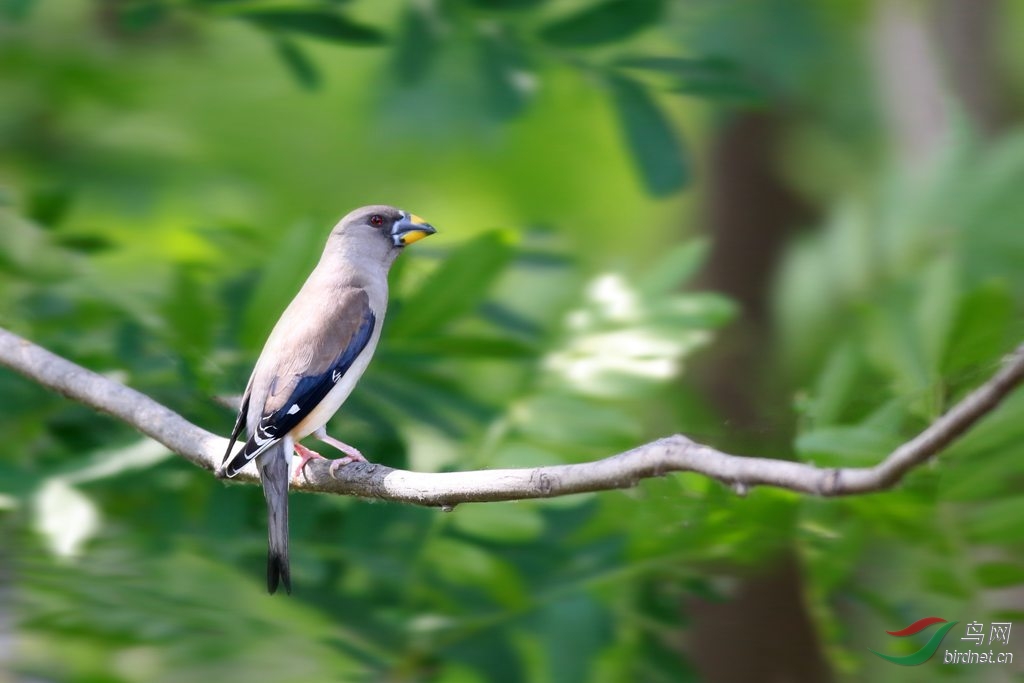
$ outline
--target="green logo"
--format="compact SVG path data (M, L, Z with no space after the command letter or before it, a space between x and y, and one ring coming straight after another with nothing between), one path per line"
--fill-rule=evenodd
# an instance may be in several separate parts
M918 633L937 623L945 624L935 632L924 646L915 652L904 656L895 656L883 654L869 648L871 652L888 661L901 666L913 666L922 664L932 657L939 647L943 639L949 630L959 622L948 622L944 619L936 617L926 617L915 622L903 629L896 631L886 631L890 636L903 637Z

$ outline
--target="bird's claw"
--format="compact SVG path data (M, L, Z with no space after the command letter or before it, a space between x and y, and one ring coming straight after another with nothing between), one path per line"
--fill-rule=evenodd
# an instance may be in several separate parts
M298 443L294 443L295 452L300 456L300 461L293 476L293 481L298 482L300 478L300 474L305 478L305 468L309 461L315 459L324 459L320 454Z
M337 470L338 468L353 462L368 462L366 458L357 450L353 448L345 457L332 460L328 470L333 478L337 478Z

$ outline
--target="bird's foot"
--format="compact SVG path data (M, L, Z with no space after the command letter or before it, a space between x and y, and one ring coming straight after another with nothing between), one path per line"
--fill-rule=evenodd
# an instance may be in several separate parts
M294 443L294 451L300 456L300 461L293 476L293 481L298 482L300 478L300 474L305 477L305 468L309 461L315 459L325 459L320 454L298 443Z
M327 434L325 429L321 429L314 434L319 440L332 446L345 454L345 457L332 460L329 470L332 476L336 478L337 469L352 462L368 462L358 449Z
M353 462L368 462L366 458L356 449L352 448L353 453L350 453L344 457L332 460L329 469L330 474L335 478L337 478L336 469Z

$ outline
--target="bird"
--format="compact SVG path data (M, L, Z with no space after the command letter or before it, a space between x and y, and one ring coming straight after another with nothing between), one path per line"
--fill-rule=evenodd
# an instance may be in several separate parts
M408 245L437 232L434 227L416 215L391 206L375 205L356 209L344 216L332 229L319 262L273 328L251 373L218 475L231 478L255 458L268 509L267 589L273 595L281 583L290 595L291 583L288 542L288 506L289 470L294 451L301 457L296 477L310 459L322 457L300 444L301 439L311 435L345 454L331 463L330 473L349 462L366 460L357 449L327 434L326 424L349 396L371 360L379 340L388 300L388 271L401 251ZM244 425L248 438L235 455L231 453Z

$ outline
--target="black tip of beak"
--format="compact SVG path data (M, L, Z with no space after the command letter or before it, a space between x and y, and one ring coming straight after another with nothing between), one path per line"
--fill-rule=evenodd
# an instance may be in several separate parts
M395 246L405 246L437 232L435 228L418 217L419 216L407 216L395 224L392 234Z

